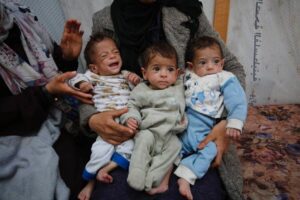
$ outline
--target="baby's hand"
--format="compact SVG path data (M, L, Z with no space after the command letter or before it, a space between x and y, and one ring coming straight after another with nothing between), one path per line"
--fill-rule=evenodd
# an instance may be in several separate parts
M240 130L233 128L227 128L226 131L226 135L231 138L235 140L239 139L241 134Z
M133 130L135 132L138 128L138 124L137 120L136 120L133 118L129 118L128 120L127 118L126 125L126 126Z
M87 93L88 93L92 92L93 88L93 85L91 83L87 82L81 82L79 85L80 92L81 91Z
M141 82L141 78L136 74L131 72L129 72L128 77L127 76L128 81L132 83L132 84L136 86L137 84Z

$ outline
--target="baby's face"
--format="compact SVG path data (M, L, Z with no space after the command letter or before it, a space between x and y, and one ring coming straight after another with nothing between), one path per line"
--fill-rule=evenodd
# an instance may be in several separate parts
M122 60L118 49L114 41L107 38L100 42L94 45L92 58L93 64L89 65L90 70L95 73L99 75L103 75L105 76L118 74L120 72L122 64Z
M176 82L179 72L179 70L176 64L176 58L169 58L163 57L159 54L157 54L150 60L149 65L142 69L144 79L149 81L150 87L153 89L163 89L167 88Z
M195 50L195 54L194 58L192 62L188 62L188 65L191 71L192 71L199 76L203 76L211 74L214 74L222 71L224 63L224 59L221 57L221 53L219 48L215 45L213 45L213 46Z

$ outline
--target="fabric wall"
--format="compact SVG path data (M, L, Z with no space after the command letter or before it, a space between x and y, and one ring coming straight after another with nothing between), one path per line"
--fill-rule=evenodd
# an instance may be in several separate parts
M246 69L247 81L247 93L250 104L271 104L294 103L300 103L300 16L299 12L300 8L300 0L254 0L250 1L246 0L231 0L230 16L227 43L232 52L237 56Z
M52 1L46 0L38 0L38 2L35 0L20 0L21 3L30 7L33 13L38 16L39 21L40 21L49 32L52 36L55 41L59 43L60 41L63 30L65 19L59 0L50 0Z

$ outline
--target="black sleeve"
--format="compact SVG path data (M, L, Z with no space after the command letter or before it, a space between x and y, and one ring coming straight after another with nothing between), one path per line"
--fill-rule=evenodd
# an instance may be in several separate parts
M0 119L0 135L27 135L39 129L41 125L44 121L48 115L49 109L54 100L55 99L42 88L44 87L30 87L26 89L19 95L12 95L0 98L0 112L1 110Z
M64 72L71 71L76 71L78 67L78 61L77 59L73 60L67 60L63 59L61 47L55 43L54 42L54 46L53 57L60 71Z

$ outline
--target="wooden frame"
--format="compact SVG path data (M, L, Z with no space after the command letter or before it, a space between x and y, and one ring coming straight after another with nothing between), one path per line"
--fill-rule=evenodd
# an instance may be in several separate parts
M213 25L216 31L219 32L221 38L226 42L227 36L228 23L230 7L230 0L215 0L214 18Z

